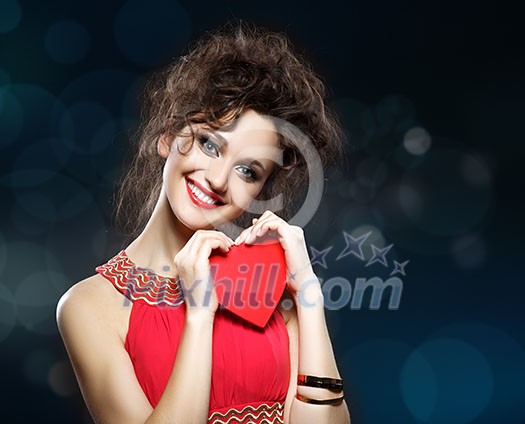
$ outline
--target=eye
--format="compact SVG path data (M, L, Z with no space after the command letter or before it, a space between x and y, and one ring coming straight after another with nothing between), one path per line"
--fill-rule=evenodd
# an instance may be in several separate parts
M257 174L254 170L247 166L239 166L236 168L244 179L254 181L258 179L258 175Z
M212 139L207 136L203 135L198 135L197 138L202 150L207 154L210 155L219 156L219 147Z

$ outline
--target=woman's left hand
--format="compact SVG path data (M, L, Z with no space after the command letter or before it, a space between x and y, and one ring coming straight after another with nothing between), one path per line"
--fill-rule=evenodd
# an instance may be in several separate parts
M235 244L239 245L243 242L250 244L254 242L258 237L262 237L271 232L280 243L285 253L285 258L287 266L288 286L294 295L313 281L318 284L318 280L312 268L306 246L303 229L298 226L290 225L272 212L268 210L258 218L253 220L254 224L243 231L235 240Z

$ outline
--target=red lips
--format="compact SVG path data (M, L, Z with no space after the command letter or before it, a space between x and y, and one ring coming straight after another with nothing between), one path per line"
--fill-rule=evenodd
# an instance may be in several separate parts
M202 208L211 209L220 206L224 205L224 202L221 197L205 188L197 182L190 178L186 178L186 188L190 197L191 201L198 206ZM189 184L193 184L198 189L215 201L217 203L210 204L205 202L197 197L191 190Z

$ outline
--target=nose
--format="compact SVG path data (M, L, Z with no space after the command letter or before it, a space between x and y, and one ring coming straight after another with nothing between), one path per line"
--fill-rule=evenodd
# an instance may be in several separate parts
M225 162L219 159L211 159L207 169L205 177L211 189L219 193L223 193L227 190L228 178L228 167Z

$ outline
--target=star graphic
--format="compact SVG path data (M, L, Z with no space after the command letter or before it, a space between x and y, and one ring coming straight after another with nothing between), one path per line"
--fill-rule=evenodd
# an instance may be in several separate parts
M409 263L409 259L404 262L400 263L395 260L394 261L394 270L389 274L392 275L398 273L399 273L404 276L406 276L404 268Z
M381 249L372 244L371 243L371 247L373 252L373 256L368 262L365 266L365 267L370 265L376 262L379 262L388 268L388 264L386 259L386 255L388 252L393 246L393 244L392 244Z
M313 247L311 245L310 247L313 258L311 261L311 265L313 266L317 263L324 267L325 269L327 268L326 257L326 256L333 247L334 246L331 246L323 250L319 251Z
M362 245L372 232L371 231L356 238L347 233L344 230L343 233L345 239L346 245L342 252L337 256L336 261L348 255L353 254L360 259L364 260L363 252L362 249Z

